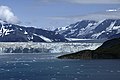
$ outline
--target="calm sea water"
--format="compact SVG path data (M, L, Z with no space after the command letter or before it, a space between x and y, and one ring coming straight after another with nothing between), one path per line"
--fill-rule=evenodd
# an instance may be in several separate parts
M41 54L4 54L0 55L0 80L120 80L120 60L59 60L54 57L61 54L43 53Z

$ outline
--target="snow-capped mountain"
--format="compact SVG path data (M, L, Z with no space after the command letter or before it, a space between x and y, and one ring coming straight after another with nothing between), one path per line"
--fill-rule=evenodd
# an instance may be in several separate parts
M55 32L60 34L66 37L67 38L74 38L89 39L107 39L115 37L120 37L120 10L111 10L107 11L103 13L95 14L96 15L92 14L89 15L85 16L84 17L84 18L76 23L72 24L68 26L55 29ZM101 17L100 21L99 19L98 21L97 16L98 18Z
M32 27L26 27L22 26L9 23L8 23L5 21L0 20L0 42L26 42L30 41L35 42L63 42L67 41L64 37L60 35L55 33L56 32L40 29Z
M120 19L104 19L106 20L102 20L97 22L98 21L88 20L83 20L74 24L72 24L66 27L58 28L54 31L56 31L56 33L58 33L65 36L65 37L70 38L75 38L90 39L107 39L116 34L119 34L120 32Z
M56 32L63 35L68 38L76 38L79 37L77 38L82 38L82 34L83 35L91 33L89 32L94 28L90 26L92 26L96 24L98 22L91 20L83 20L74 24L72 24L66 27L58 28L55 30ZM81 37L80 37L80 36L81 36Z

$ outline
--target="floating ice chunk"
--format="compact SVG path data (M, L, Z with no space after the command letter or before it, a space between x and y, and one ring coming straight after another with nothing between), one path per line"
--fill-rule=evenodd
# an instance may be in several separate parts
M109 72L113 73L115 71L112 70Z
M56 78L51 78L51 80L56 80Z
M119 73L120 73L120 70L116 71Z
M63 66L63 68L68 68L70 66Z
M80 65L82 67L85 65Z

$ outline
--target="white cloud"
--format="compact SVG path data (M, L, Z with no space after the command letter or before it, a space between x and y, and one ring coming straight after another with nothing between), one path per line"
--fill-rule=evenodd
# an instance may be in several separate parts
M74 3L87 4L120 4L120 0L66 0L66 1Z
M15 24L19 23L19 18L18 20L17 16L14 15L14 14L8 6L0 6L0 19L8 22L8 23L12 23Z
M69 20L70 22L70 20L74 21L85 20L97 20L97 21L105 19L120 19L120 10L117 10L113 11L108 11L99 13L95 13L86 15L82 15L78 16L80 15L76 16L60 16L52 17L48 17L51 18L53 20L67 20L65 21Z
M72 3L85 4L120 4L120 0L36 0L39 1L41 4L41 2L44 3L52 3L61 2Z

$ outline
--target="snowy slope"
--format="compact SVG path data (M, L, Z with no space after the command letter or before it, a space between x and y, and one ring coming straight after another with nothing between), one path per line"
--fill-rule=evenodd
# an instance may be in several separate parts
M120 32L120 10L107 10L106 12L100 13L91 14L86 16L81 17L81 20L75 23L65 27L55 29L55 32L60 34L67 38L74 38L89 39L107 39L112 37L110 36L116 35L118 36L116 36L117 38L119 35L116 34L119 34Z
M91 20L83 20L74 24L72 24L63 29L64 28L59 28L55 30L57 33L64 35L64 36L70 38L68 37L73 37L74 38L80 36L78 35L88 34L91 30L90 29L94 28L92 27L93 28L89 28L97 23L98 22Z
M55 33L54 31L50 31L36 28L32 27L26 27L18 25L8 23L4 21L0 20L0 41L3 42L26 42L30 41L35 42L63 42L67 41L64 37L60 35Z

